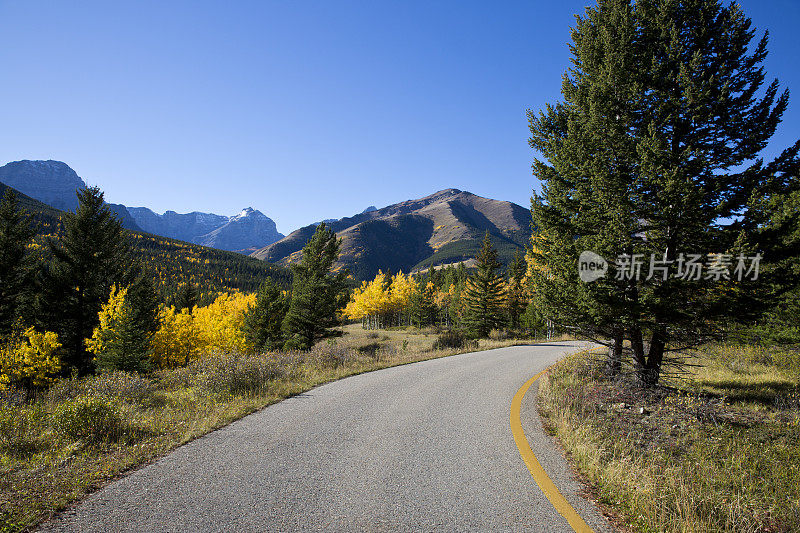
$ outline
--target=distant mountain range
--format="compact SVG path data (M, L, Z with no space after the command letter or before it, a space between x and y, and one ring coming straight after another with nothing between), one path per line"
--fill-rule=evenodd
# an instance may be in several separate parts
M229 217L211 213L195 212L184 214L168 211L161 215L155 213L149 209L141 207L127 208L135 221L144 231L219 249L249 253L284 237L276 228L275 222L259 211L248 207L235 216Z
M401 202L379 209L372 207L357 215L329 222L330 226L343 241L337 268L348 268L357 279L372 278L379 269L408 272L445 264L459 262L474 257L478 250L484 233L489 232L502 260L507 263L516 251L524 251L531 234L529 210L511 202L488 199L457 189L447 189L423 198ZM253 253L253 256L267 261L286 265L299 260L302 248L315 231L316 225L309 225L293 232L284 238Z
M225 250L249 253L282 238L273 221L258 211L251 208L245 209L237 215L230 217L208 213L195 212L184 214L168 211L161 216L144 207L130 208L120 204L108 204L110 209L116 214L125 228L136 230ZM25 160L8 163L0 168L0 182L13 188L34 199L61 210L74 210L77 206L76 191L86 187L86 183L65 163L57 161L32 161Z
M133 256L143 261L146 267L160 282L157 287L165 297L172 298L176 289L183 283L190 282L196 286L202 299L213 299L217 291L238 290L249 292L255 291L266 278L270 278L281 286L289 288L293 274L287 269L258 260L239 253L216 249L137 231L138 237L130 240ZM16 193L19 205L32 215L36 226L38 244L43 245L45 236L58 235L64 212L33 198L0 182L0 199L10 189Z
M347 268L356 279L372 278L378 270L411 272L470 259L477 253L484 233L489 232L503 262L507 263L516 251L523 251L531 235L529 210L511 202L489 199L456 189L447 189L419 199L408 200L379 209L372 205L352 217L324 220L344 241L336 269ZM181 214L171 210L159 215L146 207L129 207L119 204L108 204L126 228L223 250L241 252L266 261L286 265L299 260L302 248L312 235L318 223L311 224L284 236L278 232L274 221L253 208L247 208L233 216L196 212ZM0 167L0 183L12 187L26 196L24 202L40 202L61 210L74 210L77 205L76 191L86 187L85 182L67 164L57 161L16 161Z

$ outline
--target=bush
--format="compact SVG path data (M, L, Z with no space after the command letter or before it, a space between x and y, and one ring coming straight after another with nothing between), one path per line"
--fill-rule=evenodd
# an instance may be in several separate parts
M126 427L117 404L99 397L81 396L58 406L53 414L54 425L59 432L73 438L86 441L91 444L118 440L125 431Z
M506 329L493 329L488 333L488 338L495 341L504 341L509 339L514 336Z
M45 387L54 382L61 367L56 351L61 345L56 334L51 332L40 333L29 327L25 332L17 332L6 342L0 346L0 392L9 388L23 388L27 391Z
M438 336L437 340L434 342L433 349L439 350L448 349L477 348L477 340L470 340L459 330L448 330Z
M98 396L111 400L121 399L129 402L142 404L147 403L151 398L157 386L152 380L132 372L114 371L80 379L74 378L60 380L49 390L47 396L50 401L57 403L75 399L81 396Z
M346 365L351 361L357 358L358 352L354 349L336 344L320 344L315 345L304 358L308 361L313 361L320 365L335 368Z
M268 382L283 376L285 372L284 368L276 358L268 355L245 355L238 353L224 353L226 354L211 355L194 362L192 370L196 369L198 377L197 383L217 393L228 393L233 395L244 394L261 394L265 392Z
M39 404L26 408L11 408L4 406L0 406L0 450L5 453L19 457L25 457L37 452L45 445L41 438L43 428L47 427L46 414Z

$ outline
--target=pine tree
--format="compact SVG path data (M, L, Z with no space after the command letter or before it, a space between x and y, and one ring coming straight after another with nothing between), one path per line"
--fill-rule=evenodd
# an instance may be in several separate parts
M503 280L499 273L501 265L496 251L491 242L490 236L487 231L483 240L481 249L476 257L477 263L475 272L467 281L464 297L466 309L465 314L465 324L468 330L478 337L486 337L491 330L505 325L505 320L503 314L505 303L505 297L503 289Z
M89 338L99 321L98 313L108 297L112 284L124 287L131 283L137 274L131 254L128 238L119 221L103 201L103 193L95 186L77 192L79 205L75 212L66 214L63 219L63 233L57 241L50 239L49 244L52 260L42 277L40 298L38 303L37 318L45 325L44 329L56 332L62 345L62 367L67 372L74 370L83 375L94 371L92 359L84 344L84 339Z
M507 292L507 310L509 318L509 323L512 328L520 328L520 319L524 312L528 303L526 295L525 278L527 269L525 261L519 252L515 251L512 261L509 265L508 269Z
M34 266L27 248L36 231L29 216L19 206L17 197L13 190L8 188L0 203L0 337L11 336L15 322L20 320L30 299L33 280Z
M287 313L289 300L278 285L269 277L261 286L258 292L255 305L248 310L244 318L243 331L248 345L257 352L266 352L282 348L284 341L282 323Z
M181 285L175 297L175 306L177 311L181 311L187 308L190 312L198 303L198 291L196 286L188 280L187 282Z
M129 287L120 289L113 285L108 300L101 308L99 315L99 323L85 343L88 350L96 355L96 366L103 371L147 372L151 367L152 340L155 333L154 324L147 310L140 307L146 294L142 294L146 289L139 288L140 295L134 295Z
M294 277L289 308L282 327L287 339L285 348L306 350L310 348L316 340L337 334L331 329L338 324L337 312L342 306L345 272L332 273L333 264L337 260L341 243L333 231L322 222L303 249L301 262L293 267Z
M547 269L534 277L534 296L547 317L588 336L605 336L621 347L622 335L630 340L639 383L649 387L658 383L667 345L701 343L715 329L715 320L742 309L723 297L714 279L683 279L677 276L681 254L735 253L742 223L728 221L747 214L747 201L776 176L796 171L799 142L765 165L759 155L774 132L788 103L788 93L778 94L777 80L766 86L761 98L755 97L766 77L761 65L766 55L766 35L751 49L755 32L737 4L724 6L717 0L678 2L671 0L602 0L578 19L572 37L573 64L562 82L563 101L536 114L530 112L531 146L544 156L534 162L534 173L543 183L543 195L534 197L531 207L542 246L538 259ZM607 277L591 283L580 282L576 266L581 251L592 250L613 263ZM637 259L645 263L638 278L630 267ZM649 273L650 263L665 269Z
M435 288L430 275L426 274L425 276L420 276L417 282L417 289L411 296L409 300L409 311L411 323L416 327L421 328L433 324L436 318L436 307L434 299Z

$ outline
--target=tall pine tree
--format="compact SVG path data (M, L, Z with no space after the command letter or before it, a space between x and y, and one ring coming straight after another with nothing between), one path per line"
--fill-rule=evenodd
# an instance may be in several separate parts
M281 349L284 343L284 335L282 329L282 324L288 310L289 299L272 279L268 278L260 287L256 299L255 305L250 308L245 315L243 327L243 332L249 346L257 352L263 352Z
M507 301L506 306L509 318L509 325L513 328L520 328L521 317L525 311L528 303L526 294L525 279L527 268L525 261L519 251L515 251L512 261L508 266L507 295Z
M98 313L107 299L113 284L124 287L134 280L137 272L130 251L129 240L119 221L104 202L102 192L95 186L78 191L79 204L75 212L66 214L63 219L63 233L57 240L50 240L48 245L53 259L43 274L41 296L36 314L45 329L57 332L62 346L62 368L68 372L74 370L83 375L94 371L93 357L86 349L84 341L92 336L93 330L99 324Z
M685 259L691 254L736 253L743 224L731 221L742 215L746 220L748 200L776 176L796 171L799 143L765 165L759 155L776 128L788 102L788 93L779 94L777 81L763 88L767 35L751 47L755 32L737 4L724 6L717 0L601 0L578 19L572 37L573 64L562 82L563 101L537 114L529 112L532 147L544 156L534 162L534 173L543 183L543 195L534 197L532 207L542 252L535 258L546 267L534 280L534 293L547 317L587 335L612 337L620 347L623 334L631 341L634 363L641 384L648 386L658 383L667 346L700 343L713 333L715 319L743 310L727 299L714 278L689 279L685 274ZM579 281L577 266L580 252L591 249L613 263L607 276L591 284Z
M486 337L491 330L505 325L504 311L505 299L503 284L503 279L499 272L501 265L499 261L497 252L493 246L488 231L484 237L481 249L476 258L477 262L476 269L472 276L468 278L464 296L465 306L465 317L464 322L467 330L478 337Z
M32 295L32 288L34 265L27 248L36 232L31 219L19 205L17 196L9 187L0 202L0 337L11 335L14 323L22 318L26 307Z
M322 222L303 249L301 263L292 266L294 276L288 312L283 322L283 330L287 338L286 348L306 350L312 347L316 340L337 334L331 329L338 324L337 312L344 304L342 292L345 286L345 272L334 274L331 269L338 257L341 242L330 228Z

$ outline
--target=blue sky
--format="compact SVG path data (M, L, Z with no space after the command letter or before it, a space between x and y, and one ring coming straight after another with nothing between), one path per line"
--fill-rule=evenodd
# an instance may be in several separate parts
M560 97L560 77L568 64L569 27L587 1L536 2L396 1L78 2L0 1L0 164L19 159L58 159L70 164L88 183L101 186L109 201L164 210L234 213L249 205L272 217L284 233L320 219L346 217L372 204L379 207L453 187L527 206L534 185L525 109L538 109ZM771 41L767 70L795 95L769 151L776 151L800 137L800 38L800 3L793 0L746 0L740 3L759 29L770 29Z

